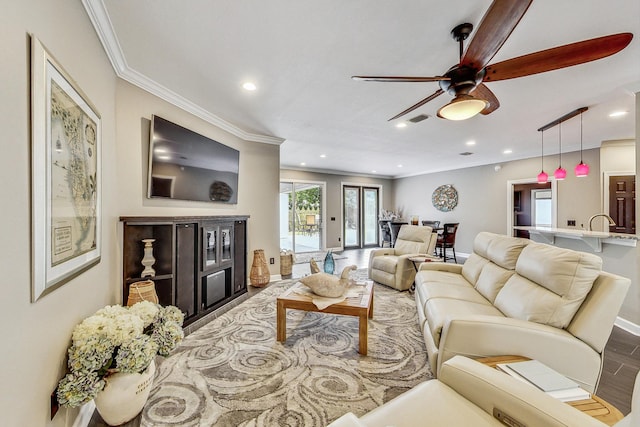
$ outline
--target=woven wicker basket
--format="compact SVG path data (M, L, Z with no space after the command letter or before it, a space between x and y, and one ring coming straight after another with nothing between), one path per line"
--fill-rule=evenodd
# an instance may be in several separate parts
M145 301L149 301L157 304L159 302L158 297L156 293L155 287L155 283L150 280L143 281L132 283L129 287L129 293L127 302L127 306L131 306L138 302Z
M264 254L264 250L260 249L254 251L254 256L252 265L250 273L250 284L255 287L264 287L269 283L270 279L270 273L268 265Z
M283 275L291 275L292 273L293 258L293 254L287 253L289 254L281 254L280 257L280 274Z

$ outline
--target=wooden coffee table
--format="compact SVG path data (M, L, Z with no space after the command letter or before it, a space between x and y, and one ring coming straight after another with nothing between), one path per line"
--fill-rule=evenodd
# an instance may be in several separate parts
M368 318L373 318L374 298L373 282L364 285L355 285L357 289L361 287L361 291L357 297L350 298L321 310L312 302L312 297L296 293L296 289L305 286L298 282L293 286L277 297L277 340L281 342L286 341L286 309L293 309L314 312L354 316L359 317L359 353L363 355L367 355L367 342Z
M592 393L590 399L565 402L575 408L589 415L610 426L621 420L624 416L619 410L609 403ZM495 368L497 363L511 363L529 360L526 356L496 356L477 359L476 360L488 366Z

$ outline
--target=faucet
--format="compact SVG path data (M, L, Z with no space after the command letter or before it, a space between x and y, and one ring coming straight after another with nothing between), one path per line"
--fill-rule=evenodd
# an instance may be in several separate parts
M608 215L604 213L598 213L600 214L596 214L590 217L589 222L588 230L590 231L594 231L592 229L592 221L596 218L602 216L607 218L610 226L615 226L616 224L614 220Z

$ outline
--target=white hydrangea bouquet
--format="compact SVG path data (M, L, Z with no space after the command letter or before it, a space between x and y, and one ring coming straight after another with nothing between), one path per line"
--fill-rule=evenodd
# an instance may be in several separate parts
M72 344L68 351L68 373L59 382L57 390L58 401L62 405L72 407L79 406L95 398L99 392L103 390L106 384L105 378L114 373L139 373L146 369L157 354L167 356L184 337L182 327L184 315L177 307L171 306L164 307L148 301L141 301L130 307L116 305L104 307L75 327L72 336Z

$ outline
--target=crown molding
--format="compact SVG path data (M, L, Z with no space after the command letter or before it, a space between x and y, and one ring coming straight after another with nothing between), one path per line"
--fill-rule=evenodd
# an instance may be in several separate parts
M117 76L130 83L200 118L205 121L222 129L244 140L275 145L280 145L286 140L278 137L256 134L245 131L208 111L198 105L129 67L114 30L103 0L82 0L83 5L101 42Z

